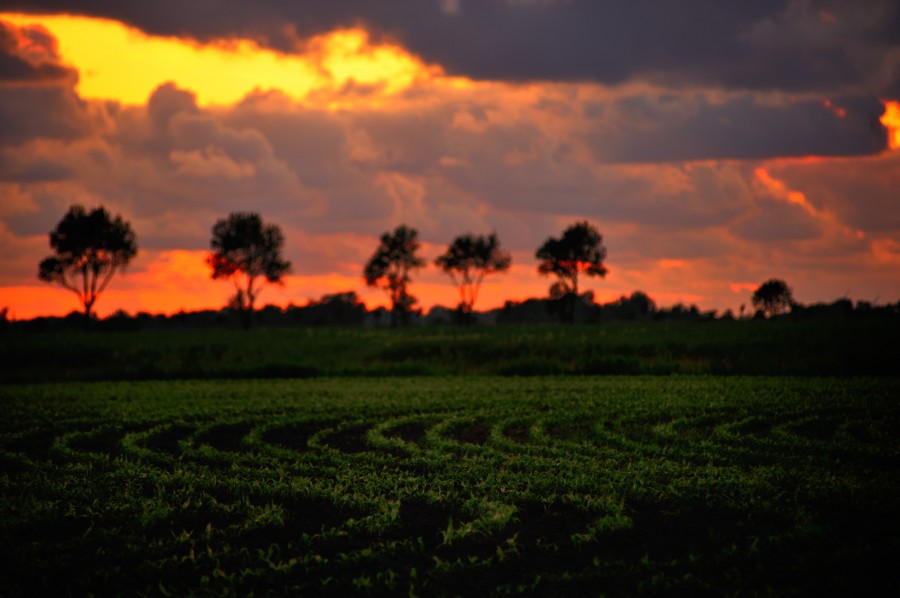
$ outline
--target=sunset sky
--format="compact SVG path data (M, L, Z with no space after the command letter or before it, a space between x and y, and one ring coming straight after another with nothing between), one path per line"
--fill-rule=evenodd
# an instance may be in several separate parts
M71 204L103 205L133 224L140 253L99 299L95 310L102 316L120 310L159 313L222 307L233 290L205 265L213 222L233 211L255 211L282 228L293 272L281 287L265 287L259 304L302 305L327 293L354 290L371 306L387 303L383 291L365 288L361 271L383 232L403 223L418 229L429 265L457 234L495 232L514 260L510 272L486 279L476 309L498 307L506 300L546 295L552 281L537 274L534 250L576 220L588 219L604 234L609 275L583 283L602 303L641 289L663 307L679 302L736 313L760 283L773 276L787 281L802 304L848 298L889 304L900 300L900 8L896 0L615 1L591 0L338 0L320 1L4 1L0 14L0 303L16 318L66 314L80 307L73 293L38 281L38 262L51 254L47 237ZM457 297L448 277L431 265L415 275L411 290L423 307L454 305Z

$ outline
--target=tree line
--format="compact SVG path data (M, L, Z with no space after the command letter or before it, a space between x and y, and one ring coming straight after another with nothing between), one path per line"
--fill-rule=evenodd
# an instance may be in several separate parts
M102 206L89 210L73 204L48 237L53 254L40 262L38 278L76 293L86 318L92 318L95 302L118 272L123 272L138 253L136 236L130 224L119 215L113 216ZM244 327L251 327L259 293L265 284L281 284L293 266L283 255L285 237L277 225L264 222L258 213L234 212L213 224L207 263L213 280L229 280L235 287L227 305L239 313ZM549 297L562 319L575 322L586 308L578 286L581 276L605 277L608 271L604 263L607 253L600 230L583 219L567 227L559 238L548 237L535 253L538 274L556 277L549 289ZM421 256L417 230L404 224L382 234L374 252L363 268L362 276L367 286L384 289L390 301L390 320L392 326L408 323L418 301L409 289L413 273L427 264ZM507 271L512 263L510 254L502 249L496 232L487 235L463 234L453 239L444 252L433 263L449 276L458 292L455 316L460 323L471 323L481 285L486 277ZM790 287L782 280L772 279L762 284L752 295L752 304L763 314L773 317L796 307ZM637 293L628 299L629 309L641 309L643 293Z

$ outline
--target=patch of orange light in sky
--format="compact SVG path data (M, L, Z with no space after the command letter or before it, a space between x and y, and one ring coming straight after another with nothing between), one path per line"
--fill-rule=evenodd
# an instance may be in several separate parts
M683 268L686 264L685 260L675 259L662 259L658 261L659 267L666 269L679 268Z
M736 294L743 293L751 293L755 291L758 287L758 283L751 283L737 282L735 283L730 283L729 288L731 292Z
M227 281L212 281L208 271L202 271L205 252L197 252L189 271L197 273L197 278L189 280L179 268L185 261L163 256L145 272L131 272L115 278L96 303L95 312L101 319L121 310L133 315L142 312L171 315L180 311L215 310L224 307L235 288ZM304 305L310 300L316 300L329 293L355 291L368 308L389 307L387 296L381 289L366 287L361 278L337 274L311 276L287 276L282 286L268 284L263 287L256 308L271 304L283 307L290 305ZM81 306L73 293L56 286L36 284L32 286L5 287L0 306L9 304L14 319L26 319L50 315L62 316L73 311L81 311ZM481 310L501 307L506 300L523 300L529 297L546 295L547 281L535 278L530 268L527 276L511 276L498 281L486 280L476 307ZM446 284L416 279L411 286L411 291L426 310L435 304L452 308L456 297L454 289ZM598 293L598 300L614 298L612 293ZM188 288L180 288L173 281L188 280ZM510 295L511 288L517 292Z
M754 172L757 179L767 189L771 192L773 196L801 207L809 214L814 217L820 217L818 210L808 202L806 197L803 192L789 190L783 182L774 178L762 167L757 167Z
M842 119L846 117L847 113L846 109L842 107L835 105L831 100L827 99L823 103L825 107L831 111L835 116Z
M803 192L790 190L785 183L771 176L764 167L759 167L754 170L756 178L769 192L773 197L798 206L804 210L809 216L822 222L833 229L841 233L861 240L867 237L862 230L852 228L843 223L834 212L824 209L820 210L811 203Z
M877 239L872 242L872 250L875 257L879 262L895 266L900 266L900 242L890 239Z
M891 150L900 148L900 102L888 101L884 103L885 107L885 111L880 119L881 124L888 130L888 145Z
M33 15L0 13L0 18L19 27L40 25L56 37L63 62L79 70L78 93L85 98L115 100L125 104L143 104L158 85L170 81L195 92L200 104L232 104L254 90L279 89L296 100L304 100L317 91L337 91L351 83L385 94L392 94L404 90L415 83L442 74L438 67L429 67L401 48L387 44L372 45L363 29L340 30L314 38L305 45L302 54L285 54L261 47L253 40L239 39L203 44L175 37L151 36L113 20L61 15Z

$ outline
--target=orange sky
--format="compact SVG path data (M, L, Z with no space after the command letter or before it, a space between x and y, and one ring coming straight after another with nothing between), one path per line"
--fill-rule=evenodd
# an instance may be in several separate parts
M900 102L892 101L885 101L885 111L879 121L889 130L888 139L889 147L893 150L900 149Z
M356 290L370 307L387 302L382 290L365 288L360 271L381 233L404 221L420 230L429 264L457 233L496 231L515 259L512 271L487 279L476 308L498 307L506 300L545 295L551 280L537 276L534 247L575 220L588 217L605 234L610 276L582 284L604 302L643 289L661 305L695 303L706 309L739 309L759 283L773 275L787 279L800 301L834 300L848 291L855 299L900 300L900 254L895 225L870 215L897 209L887 201L899 178L900 104L887 100L880 122L888 131L888 149L878 154L807 159L798 155L763 157L726 152L721 158L693 156L720 151L719 146L699 143L690 152L672 121L698 118L702 106L739 106L744 99L716 89L678 93L636 81L615 87L586 83L509 83L453 77L394 43L372 44L363 29L342 29L300 42L294 53L275 52L245 38L208 43L148 35L114 21L79 17L0 14L0 20L18 29L15 53L34 66L59 64L76 72L78 78L7 84L8 93L58 94L50 123L27 128L2 151L14 172L0 179L0 246L9 256L2 265L0 301L17 318L65 314L79 307L73 293L37 282L37 263L49 253L45 237L70 203L103 204L133 223L141 251L126 273L115 278L96 306L100 316L116 311L160 313L222 307L231 291L230 284L210 280L205 248L213 221L236 209L253 210L284 228L294 274L263 291L259 304L300 304L327 293ZM457 295L447 278L431 265L416 276L411 290L423 306L452 305ZM815 101L823 123L846 135L853 109L829 98ZM751 97L753 108L766 117L782 103ZM681 105L658 111L658 98L681 93ZM30 106L2 104L29 124ZM855 188L875 198L869 208L858 205ZM655 111L636 117L638 99ZM661 130L650 146L639 136ZM541 203L537 191L552 195Z

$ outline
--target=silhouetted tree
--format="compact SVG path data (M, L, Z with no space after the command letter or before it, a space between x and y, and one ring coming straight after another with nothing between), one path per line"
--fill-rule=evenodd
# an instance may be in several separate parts
M637 290L627 297L623 296L616 301L603 305L601 311L604 317L612 319L627 320L647 319L657 312L657 308L655 302L644 292Z
M763 310L769 316L777 315L790 309L794 303L791 290L784 281L777 279L770 279L757 288L752 297L752 304L759 309Z
M543 275L553 274L559 279L550 288L551 299L562 300L569 304L568 319L573 322L575 318L575 307L578 296L578 284L579 274L604 277L608 271L602 262L606 257L606 250L602 243L602 236L596 228L586 221L579 221L565 229L561 238L548 238L536 252L536 258L541 262L538 267L539 273Z
M229 278L233 281L236 290L228 305L238 311L241 316L244 327L249 328L252 322L255 301L262 287L262 280L275 284L282 284L284 275L290 272L291 264L282 257L284 238L280 228L273 224L265 224L257 213L236 212L216 222L212 229L211 247L212 251L207 258L207 263L212 269L212 279Z
M307 306L297 310L302 316L302 321L307 324L320 325L360 325L364 323L367 311L365 305L359 298L355 291L348 291L324 295L318 300L310 300Z
M392 233L386 231L381 237L379 246L364 268L364 278L368 286L381 286L388 294L392 303L391 318L391 325L396 326L399 320L405 324L417 300L408 291L411 271L422 267L426 262L416 255L420 245L417 239L418 233L415 229L400 224Z
M460 295L458 310L463 322L469 322L483 279L486 275L509 270L512 257L501 249L495 232L488 236L467 234L456 237L444 253L435 260L435 264L451 276L454 284L458 287Z
M627 303L635 314L639 316L646 316L650 315L656 311L656 303L645 293L639 290L633 292L627 300Z
M130 225L118 215L113 219L104 207L98 207L88 212L81 205L72 205L49 237L50 245L56 255L40 261L38 277L43 281L57 284L75 293L82 305L85 317L90 318L94 304L117 271L122 271L137 253L136 237Z

